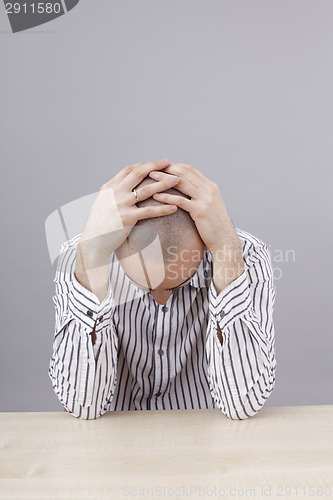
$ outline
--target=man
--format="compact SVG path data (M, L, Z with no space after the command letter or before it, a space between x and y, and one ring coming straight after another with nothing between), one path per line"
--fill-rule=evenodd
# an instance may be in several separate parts
M101 188L82 233L71 239L62 246L55 279L56 293L53 298L56 311L56 328L49 373L55 392L66 410L76 417L86 419L96 418L108 411L219 408L230 419L245 419L257 414L274 388L276 367L274 326L272 317L275 299L271 265L267 247L263 242L246 232L234 227L217 186L194 167L165 160L127 166Z

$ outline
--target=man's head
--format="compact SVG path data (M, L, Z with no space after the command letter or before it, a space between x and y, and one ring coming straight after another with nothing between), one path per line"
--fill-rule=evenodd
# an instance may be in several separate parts
M145 289L149 289L155 292L169 295L178 287L188 283L196 271L203 257L205 246L197 230L195 223L188 212L178 207L176 212L164 216L139 220L130 232L128 237L116 251L116 255L128 277L138 285ZM138 208L161 203L151 197L146 200L137 203ZM173 187L164 192L190 198ZM147 176L140 183L137 188L156 181Z

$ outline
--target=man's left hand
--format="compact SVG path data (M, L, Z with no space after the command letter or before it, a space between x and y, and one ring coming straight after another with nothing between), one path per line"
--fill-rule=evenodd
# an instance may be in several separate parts
M172 163L160 171L151 171L149 175L153 180L162 180L163 176L172 174L178 176L180 180L175 189L190 197L190 199L165 192L154 194L152 198L164 203L174 204L190 213L196 225L199 234L204 243L213 255L214 273L214 281L218 292L240 275L244 270L240 240L227 211L226 207L217 184L207 178L193 166L180 163Z

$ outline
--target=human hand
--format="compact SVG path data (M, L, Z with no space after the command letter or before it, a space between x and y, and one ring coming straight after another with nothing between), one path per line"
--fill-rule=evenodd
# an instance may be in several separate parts
M180 163L172 163L159 171L153 170L148 174L153 179L160 182L170 176L170 174L177 176L181 179L175 188L190 197L190 199L181 196L159 192L153 195L153 198L163 203L167 203L174 204L189 212L196 225L201 238L209 250L213 253L226 244L239 243L238 236L234 228L217 184L206 177L198 170L194 166Z
M194 221L199 234L205 245L211 252L213 257L214 283L218 293L244 272L244 266L241 242L230 218L225 204L220 192L218 185L207 178L193 166L179 163L173 163L159 171L151 171L149 175L153 180L161 181L165 176L176 175L181 179L175 188L191 198L166 193L155 193L152 198L164 203L174 204L189 212Z
M160 160L155 162L140 163L126 166L110 180L101 186L99 193L92 207L86 224L80 238L79 242L87 257L89 256L95 260L97 256L106 258L123 243L138 220L167 215L176 211L178 206L167 204L138 208L136 197L132 189L136 186L153 170L158 171L169 164L169 160ZM165 175L159 182L150 184L137 189L138 199L142 201L151 197L154 193L166 190L177 185L179 181L178 177Z

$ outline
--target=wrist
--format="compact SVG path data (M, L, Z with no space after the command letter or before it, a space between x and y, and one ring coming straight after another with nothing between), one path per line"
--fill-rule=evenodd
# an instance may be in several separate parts
M213 257L213 279L214 285L218 294L225 288L242 275L245 270L241 247L228 246L230 247L221 249L212 253Z
M87 239L86 241L79 241L77 245L76 254L76 263L79 268L80 272L85 271L89 269L93 269L108 264L110 253L105 251L105 246L97 245L96 242L91 239Z

